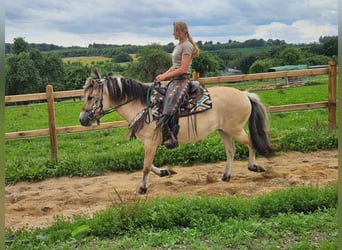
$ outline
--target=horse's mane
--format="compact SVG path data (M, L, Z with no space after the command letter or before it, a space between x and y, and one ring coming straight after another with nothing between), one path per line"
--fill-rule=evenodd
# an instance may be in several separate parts
M134 79L128 78L126 77L116 76L112 74L108 74L104 79L104 90L107 91L110 98L118 102L125 101L132 99L138 99L142 104L146 104L147 92L149 86L142 83ZM101 77L98 71L94 71L94 74L88 78L84 87L84 92L86 93L90 91L99 80L101 80Z

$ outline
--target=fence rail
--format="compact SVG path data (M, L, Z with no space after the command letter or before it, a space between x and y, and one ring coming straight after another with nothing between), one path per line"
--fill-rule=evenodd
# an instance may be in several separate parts
M328 75L328 100L324 102L306 103L266 107L268 112L279 112L310 109L321 108L328 108L328 131L331 132L336 129L336 103L337 65L335 61L331 60L326 68L299 70L251 74L247 74L227 76L200 78L195 73L194 78L202 84L213 84L239 82L254 80L261 80L301 76ZM27 94L23 95L5 96L5 103L12 103L28 101L46 100L48 107L49 128L44 129L24 131L5 133L5 139L14 139L30 137L45 136L49 136L51 144L51 157L57 161L58 155L57 138L56 134L61 134L106 129L122 127L125 127L129 124L125 121L108 122L98 125L93 125L89 127L77 126L70 126L57 128L55 120L55 99L71 98L83 96L83 90L59 91L54 93L52 85L46 85L46 93Z

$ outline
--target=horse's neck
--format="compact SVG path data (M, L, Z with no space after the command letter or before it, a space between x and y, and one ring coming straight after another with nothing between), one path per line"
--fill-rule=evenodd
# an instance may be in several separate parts
M145 108L139 101L134 101L129 103L128 103L117 108L116 109L117 113L121 116L128 122L129 122L134 119L137 115L139 113Z

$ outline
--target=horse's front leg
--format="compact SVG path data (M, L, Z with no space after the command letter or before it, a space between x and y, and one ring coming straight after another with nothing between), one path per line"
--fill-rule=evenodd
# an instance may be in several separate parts
M148 191L147 190L149 179L149 174L151 170L154 157L156 152L157 146L151 142L149 143L145 143L144 146L144 155L143 174L142 183L138 191L139 194L144 194Z
M234 156L235 152L235 146L233 142L231 137L226 133L222 131L219 131L221 136L221 140L225 147L227 161L226 159L226 167L223 175L221 179L223 181L229 182L231 178L231 174L233 163Z

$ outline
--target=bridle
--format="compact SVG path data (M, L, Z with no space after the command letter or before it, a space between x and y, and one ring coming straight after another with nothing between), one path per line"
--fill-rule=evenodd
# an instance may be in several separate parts
M104 81L103 83L102 79L97 79L96 81L99 87L100 96L95 98L97 99L96 100L93 105L91 109L87 109L86 111L88 114L88 119L91 120L96 120L98 125L100 124L100 119L105 115L113 112L118 108L127 104L135 99L135 98L128 99L128 100L124 102L119 104L112 108L110 108L107 110L103 110L103 89ZM99 112L97 112L101 115L97 118L96 117L96 111L99 110Z

